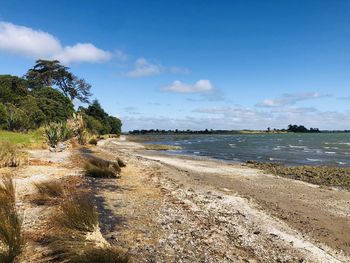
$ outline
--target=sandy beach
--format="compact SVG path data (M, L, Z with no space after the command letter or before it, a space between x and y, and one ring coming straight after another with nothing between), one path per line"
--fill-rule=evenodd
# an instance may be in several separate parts
M239 164L192 157L167 155L153 151L146 151L142 144L129 141L123 136L118 139L108 139L100 141L97 146L70 149L60 153L52 153L47 150L35 150L30 152L30 165L12 171L14 176L17 190L18 206L24 218L23 227L28 239L23 262L46 262L47 250L39 238L50 231L46 223L51 214L55 212L55 206L37 206L30 202L30 197L35 191L34 184L45 180L54 179L60 180L65 184L80 188L84 186L94 197L99 213L99 226L105 242L121 248L132 256L133 262L289 262L350 262L350 238L348 234L350 230L350 191L331 189L294 180L266 174L261 171ZM85 178L81 164L81 154L97 156L107 160L115 160L117 156L127 163L119 179L107 179Z
M119 202L123 204L124 216L133 218L133 225L141 224L139 231L131 227L130 231L139 238L140 245L136 245L133 240L125 241L128 246L137 246L138 253L153 256L157 262L322 262L348 262L350 253L350 238L348 234L350 229L349 213L350 209L350 195L349 191L331 189L298 181L265 174L258 170L250 168L244 165L182 156L170 156L151 151L144 151L142 145L122 139L102 141L99 146L107 155L116 154L128 162L128 167L119 183L126 188L136 190L126 193L113 193L103 192L108 204L112 204L119 199L123 200L131 195L135 201ZM130 238L128 230L117 227L115 235L117 236L126 231L126 239Z

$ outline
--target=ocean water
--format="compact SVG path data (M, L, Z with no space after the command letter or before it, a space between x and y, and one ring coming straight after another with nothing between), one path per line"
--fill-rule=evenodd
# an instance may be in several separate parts
M289 133L287 134L244 134L222 135L159 135L155 136L149 135L144 135L149 137L147 143L156 144L164 144L181 146L183 150L171 151L169 153L178 154L183 154L208 157L236 162L244 162L248 160L252 160L264 162L280 162L289 165L325 165L345 167L350 167L350 133L327 133L297 134Z

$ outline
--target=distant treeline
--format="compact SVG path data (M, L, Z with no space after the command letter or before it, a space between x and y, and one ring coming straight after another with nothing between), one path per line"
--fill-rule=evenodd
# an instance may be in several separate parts
M146 130L142 129L144 130L137 130L129 131L129 134L137 135L154 134L237 134L241 132L238 130L212 130L214 129L207 130L209 129L201 130L189 130L191 129L183 130L177 130L179 129L171 130L166 130L154 129Z
M317 128L312 128L308 129L302 125L294 125L290 124L286 129L275 129L267 128L267 130L215 130L211 129L199 130L189 130L191 129L183 130L177 130L179 129L171 130L164 130L156 129L144 130L146 129L139 130L135 130L129 131L129 134L135 135L158 134L240 134L245 133L243 134L256 133L287 133L291 132L296 133L317 133L322 132ZM350 132L346 130L344 131L332 131L335 132ZM330 132L328 131L321 131L324 132Z
M72 117L73 113L78 113L82 115L89 131L96 134L117 133L121 133L121 122L118 118L108 115L102 108L97 99L90 104L91 91L90 93L91 86L83 79L77 77L66 67L62 65L56 60L51 61L47 60L38 60L32 69L28 70L24 77L13 76L9 75L0 75L0 129L15 131L26 131L39 128L53 122L63 122ZM73 101L78 101L88 104L87 108L81 107L76 111L74 108Z

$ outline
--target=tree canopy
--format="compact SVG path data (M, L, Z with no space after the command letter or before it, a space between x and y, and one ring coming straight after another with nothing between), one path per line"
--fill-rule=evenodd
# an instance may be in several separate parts
M28 70L27 74L23 78L9 75L0 75L0 129L4 129L16 131L25 131L38 128L51 122L64 122L73 115L74 111L73 99L77 99L88 104L89 101L91 85L84 80L77 77L66 67L62 65L56 60L51 61L47 60L38 60L32 69ZM99 102L96 100L86 108L81 107L79 110L84 116L88 128L93 134L121 133L121 121L117 118L109 115L104 111Z
M79 78L69 71L69 67L62 66L58 60L49 61L51 60L37 60L36 63L32 69L28 70L26 77L31 83L34 89L37 85L44 86L56 87L58 89L67 97L72 101L76 99L84 103L89 103L89 97L92 95L90 91L91 85L84 80Z

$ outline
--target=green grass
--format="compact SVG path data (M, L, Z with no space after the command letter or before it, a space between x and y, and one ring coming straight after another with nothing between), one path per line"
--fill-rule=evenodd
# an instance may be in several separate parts
M32 132L24 133L12 132L8 131L0 130L0 141L8 141L13 144L18 144L23 145L29 147L35 145L42 144L44 141L42 131L38 130Z

